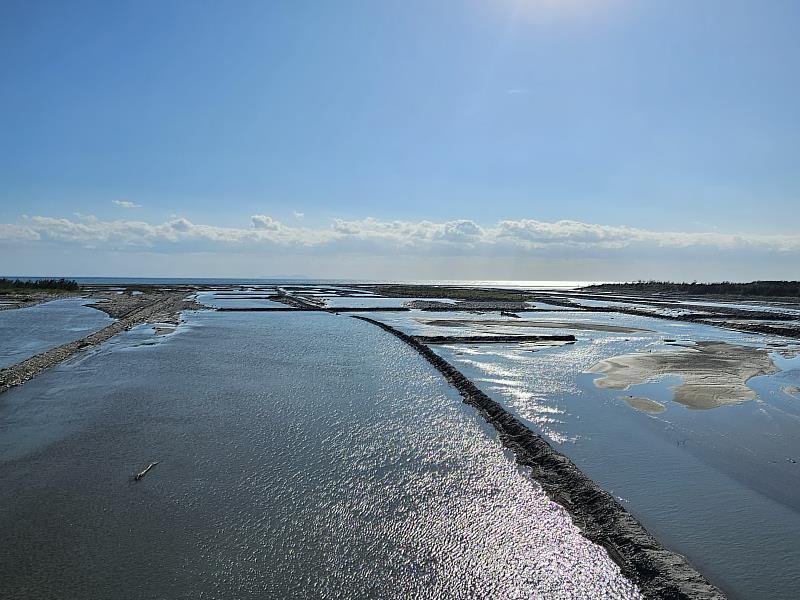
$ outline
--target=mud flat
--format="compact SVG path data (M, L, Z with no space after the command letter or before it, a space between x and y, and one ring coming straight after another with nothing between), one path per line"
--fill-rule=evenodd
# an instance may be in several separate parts
M413 338L424 344L481 344L504 343L518 343L522 342L539 344L544 345L561 345L567 343L574 343L577 339L572 335L496 335L474 336L431 336L417 335Z
M513 320L437 319L416 319L420 323L431 326L444 327L466 327L487 326L510 327L520 327L598 331L614 333L649 333L650 331L645 329L596 323L549 321Z
M612 297L601 294L562 294L546 295L542 294L536 300L588 312L600 312L626 314L631 316L652 317L665 320L709 325L749 333L756 333L794 338L800 338L800 327L796 316L773 312L749 310L734 307L696 306L673 301L669 303L669 308L688 310L683 314L671 314L663 310L665 303L664 299L636 297ZM580 298L598 301L611 301L631 303L631 306L582 306L572 302L570 298ZM782 325L768 321L783 321Z
M658 414L665 412L666 408L663 404L645 397L629 396L620 396L619 398L625 401L634 409L650 414Z
M745 384L752 377L771 374L779 371L766 350L720 342L705 341L690 347L679 347L651 352L638 352L601 361L590 367L589 372L603 375L594 382L597 387L623 390L632 385L645 383L669 374L681 376L683 382L674 388L674 401L692 409L709 409L755 399L758 395Z
M408 312L410 309L403 307L327 307L315 306L295 305L287 304L286 306L262 307L218 307L213 309L219 312L325 312L336 313L343 312Z
M113 296L100 303L90 305L120 320L79 340L56 347L11 366L0 370L0 394L15 386L22 384L47 369L85 349L99 344L119 333L134 326L144 323L178 323L180 312L184 310L206 308L190 300L185 300L186 292L173 292L159 294L135 296Z
M624 575L635 582L646 598L657 599L715 599L724 598L723 594L694 569L683 556L663 548L653 536L608 493L601 489L568 458L555 450L540 436L534 433L501 406L480 390L456 368L413 337L381 322L362 316L353 317L371 323L398 337L416 350L457 389L466 403L476 408L487 421L496 429L503 444L514 452L518 463L531 469L532 476L552 499L566 508L585 536L590 540L605 547Z
M414 300L405 302L403 306L414 309L418 309L428 311L479 311L494 312L501 311L522 312L536 310L525 302L477 301L457 301L453 303L430 300Z

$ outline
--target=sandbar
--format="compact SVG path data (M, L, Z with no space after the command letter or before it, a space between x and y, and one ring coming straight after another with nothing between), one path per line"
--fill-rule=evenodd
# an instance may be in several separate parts
M596 387L623 390L633 385L649 382L668 374L680 376L683 383L673 387L674 401L692 409L709 409L755 399L758 395L745 384L752 377L771 374L779 371L766 350L762 349L719 342L703 341L691 347L674 347L664 350L634 353L603 360L590 367L589 372L604 375L594 381Z
M636 410L650 414L658 414L663 412L667 409L663 404L645 397L627 396L620 396L619 398L623 400Z
M651 330L630 327L611 325L599 323L577 322L543 321L525 320L521 319L507 320L448 319L416 319L420 324L439 327L479 327L483 326L500 327L521 327L599 331L615 333L646 333Z

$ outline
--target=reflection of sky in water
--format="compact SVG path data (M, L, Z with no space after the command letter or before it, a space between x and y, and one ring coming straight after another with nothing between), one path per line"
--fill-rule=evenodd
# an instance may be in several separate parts
M592 382L597 376L582 372L601 360L649 348L667 348L664 339L675 339L682 343L709 340L762 347L768 342L798 346L795 342L771 336L747 334L708 326L609 313L541 313L525 314L525 319L559 321L572 320L649 329L653 332L632 334L532 328L512 327L441 327L424 325L419 319L499 320L499 316L456 313L436 314L417 312L401 315L371 315L408 333L422 335L462 335L494 333L551 334L574 333L576 344L532 351L505 344L431 346L491 396L542 433L604 487L625 499L628 507L670 547L682 553L717 582L737 591L740 597L777 598L800 598L800 583L794 565L800 563L800 421L800 401L783 390L800 382L800 359L773 355L782 372L752 379L747 384L759 394L759 400L706 411L690 410L671 401L671 388L680 382L680 377L668 376L621 391L598 389ZM642 395L665 404L666 412L649 415L631 408L620 395Z

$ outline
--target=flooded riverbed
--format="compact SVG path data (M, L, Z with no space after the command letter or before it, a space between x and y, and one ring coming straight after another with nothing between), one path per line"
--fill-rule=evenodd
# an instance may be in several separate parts
M638 595L603 550L582 538L563 509L551 502L503 451L491 432L426 363L408 347L373 326L349 318L317 313L188 313L187 322L174 333L155 338L150 327L137 328L0 396L0 521L4 541L0 550L0 576L6 597L310 597L453 597L538 597L632 598ZM141 482L130 482L128 477L154 461L161 461Z

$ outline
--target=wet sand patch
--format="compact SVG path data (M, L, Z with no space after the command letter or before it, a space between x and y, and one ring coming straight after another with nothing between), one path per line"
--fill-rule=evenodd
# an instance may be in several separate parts
M668 374L679 375L683 383L673 387L674 401L692 409L709 409L755 399L758 395L745 384L752 377L771 374L779 371L766 350L720 342L704 341L692 346L629 354L601 361L589 368L588 372L604 375L594 381L596 387L623 390L633 385L649 382Z
M515 344L521 343L534 344L545 346L557 346L574 343L577 339L572 335L490 335L468 336L430 336L418 335L413 337L418 341L425 344Z
M599 323L525 320L520 319L498 320L454 319L432 319L416 318L417 322L426 325L438 327L522 327L556 329L564 329L594 331L600 331L614 333L650 333L650 330L632 327L618 326Z
M661 403L645 397L629 396L619 396L619 398L625 401L633 408L641 412L644 412L650 414L659 414L666 411L666 407Z

